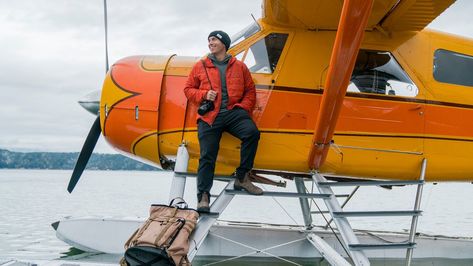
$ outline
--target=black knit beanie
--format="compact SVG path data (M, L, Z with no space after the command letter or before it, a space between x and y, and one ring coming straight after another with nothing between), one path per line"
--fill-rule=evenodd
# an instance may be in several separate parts
M231 42L231 40L228 34L223 31L217 30L212 32L211 32L208 37L208 39L213 36L217 38L225 45L227 51L229 49Z

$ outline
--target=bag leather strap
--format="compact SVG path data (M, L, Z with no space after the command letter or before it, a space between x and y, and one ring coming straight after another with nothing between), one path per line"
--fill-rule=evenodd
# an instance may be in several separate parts
M160 234L156 237L155 242L154 241L155 246L158 246L158 241L162 238L169 228L173 223L174 222L170 220L175 217L177 213L178 209L177 207L170 207L173 208L173 213L167 220L166 226L161 230ZM179 231L182 227L178 229Z
M170 203L169 202L169 207L186 208L188 208L188 206L184 199L181 197L177 197L173 199L172 199ZM175 201L178 200L175 204L174 201ZM183 207L180 206L182 205Z
M133 234L131 236L126 242L124 246L125 248L125 250L129 248L131 246L131 242L135 239L135 237L138 233L140 229L141 228L137 228Z

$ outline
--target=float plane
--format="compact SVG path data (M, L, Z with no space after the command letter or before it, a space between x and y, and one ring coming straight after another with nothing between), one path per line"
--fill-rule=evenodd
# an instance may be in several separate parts
M228 184L214 199L210 209L215 215L202 216L192 238L189 257L216 252L223 256L237 256L235 249L221 247L220 238L211 237L215 232L245 240L262 254L266 251L259 246L278 244L267 238L273 235L283 236L290 242L302 235L308 241L279 248L278 257L305 256L311 252L335 265L370 265L370 258L389 257L404 257L408 266L414 254L416 258L464 248L473 254L473 242L416 236L417 218L421 215L420 204L423 183L431 182L473 181L473 74L473 40L424 28L455 1L449 0L262 0L262 17L233 36L229 53L247 65L256 85L257 101L252 116L261 133L254 171L255 181L277 186L284 186L284 182L269 177L281 178L295 183L298 192L265 191L264 196L299 198L305 224L302 228L260 227L218 221L218 216L239 192L233 189L233 181L229 177L239 162L239 141L227 133L222 137L216 169L216 178ZM202 57L170 55L130 56L118 61L107 71L100 98L85 104L97 117L82 150L68 188L72 192L100 135L124 155L175 173L169 198L183 195L186 178L196 176L199 154L196 120L197 106L187 101L183 90L189 71ZM128 223L110 220L67 219L55 224L58 236L65 241L84 250L117 253L123 252L123 243L142 221L135 220ZM417 186L413 209L405 210L344 211L332 188L341 186L355 186L348 200L359 186ZM350 217L368 217L373 216L407 216L413 218L409 234L399 235L387 233L378 238L353 230L349 221ZM309 201L322 199L336 227L336 235L313 226ZM86 226L105 236L84 240L82 228ZM308 182L319 190L316 194L305 187ZM212 250L218 244L220 251Z

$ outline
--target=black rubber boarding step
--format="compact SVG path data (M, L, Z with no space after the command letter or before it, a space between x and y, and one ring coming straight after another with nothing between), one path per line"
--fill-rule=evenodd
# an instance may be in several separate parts
M414 248L417 244L412 242L408 242L406 243L395 243L375 244L352 244L348 245L350 250L356 251L365 250L374 250L395 249L405 249Z
M254 173L250 173L250 181L252 182L280 187L286 187L286 182L284 181L277 181L258 175ZM235 179L235 176L231 175L215 175L214 178L215 180L226 181L230 181ZM197 177L197 173L183 172L174 172L175 176L182 177Z
M203 217L206 216L204 217L218 218L220 214L219 212L199 212L199 216L201 217Z
M395 216L420 216L422 212L423 211L417 210L419 211L409 210L406 211L404 210L400 211L349 211L333 212L333 216L334 218L347 217L373 217L380 216L378 217Z

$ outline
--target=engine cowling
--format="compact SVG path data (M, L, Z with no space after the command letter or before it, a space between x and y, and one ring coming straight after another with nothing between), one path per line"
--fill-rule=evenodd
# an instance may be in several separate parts
M160 143L160 134L170 131L183 131L185 110L187 104L183 89L186 78L191 68L197 59L193 57L180 57L172 56L134 56L121 59L112 66L105 79L102 91L100 106L101 128L105 139L114 147L127 156L163 168L169 167L161 163L165 161L162 153L171 154L175 152L181 140L176 138L175 143Z

